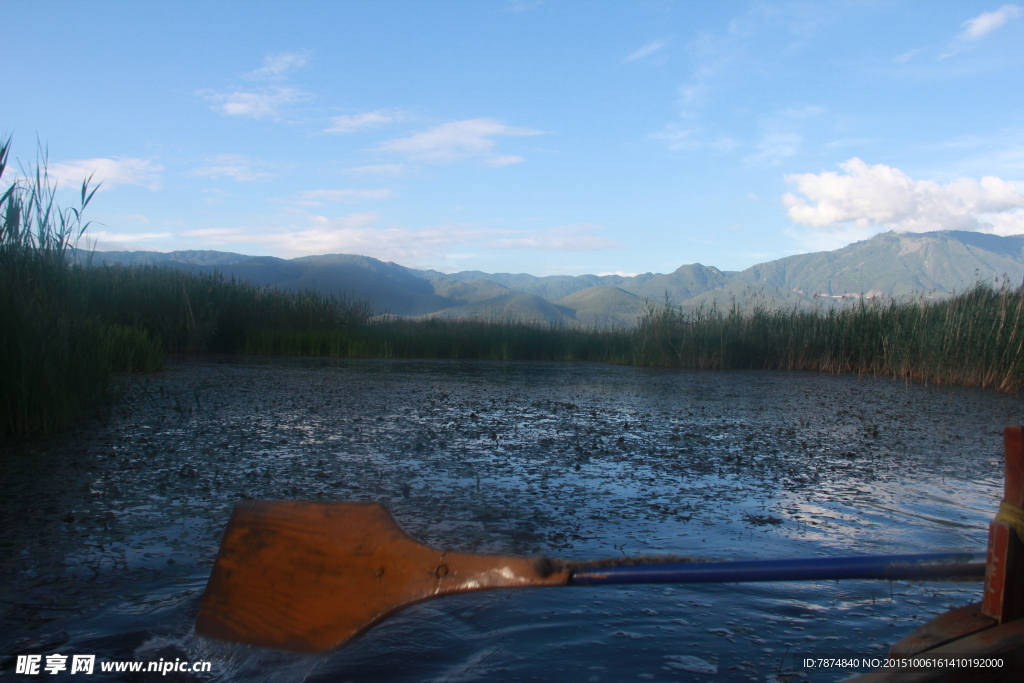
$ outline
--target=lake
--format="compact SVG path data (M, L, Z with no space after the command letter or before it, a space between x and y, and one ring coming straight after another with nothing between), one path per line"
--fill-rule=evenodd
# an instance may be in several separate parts
M26 445L4 455L5 476L0 484L1 654L96 654L99 659L207 659L213 672L197 679L175 673L160 680L275 681L655 681L840 680L852 672L803 670L802 655L875 656L936 613L980 599L981 583L868 581L562 588L495 591L430 600L400 613L328 657L301 656L206 640L189 631L232 505L244 498L381 501L409 533L432 545L453 550L584 559L663 553L722 559L761 559L982 549L1002 491L1002 427L1024 419L1023 398L954 387L919 386L883 378L758 371L706 372L570 363L269 359L232 357L169 361L162 372L123 380L121 399L102 420L87 421L67 436Z

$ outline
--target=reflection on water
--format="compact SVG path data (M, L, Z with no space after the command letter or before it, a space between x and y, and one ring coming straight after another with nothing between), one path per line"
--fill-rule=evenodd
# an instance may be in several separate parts
M979 583L828 582L730 585L594 587L500 591L440 599L405 610L330 657L305 657L210 641L191 634L191 624L230 509L241 498L374 500L386 503L410 533L436 546L467 551L553 555L577 560L658 552L729 559L981 549L1002 489L1001 428L1022 418L1022 399L969 390L912 386L883 379L768 372L697 372L581 364L289 360L180 363L126 385L124 402L104 424L86 425L70 436L7 454L2 494L2 653L96 654L106 659L211 659L214 681L700 680L785 680L796 655L876 655L933 614L980 598ZM835 670L808 680L833 680L846 675Z

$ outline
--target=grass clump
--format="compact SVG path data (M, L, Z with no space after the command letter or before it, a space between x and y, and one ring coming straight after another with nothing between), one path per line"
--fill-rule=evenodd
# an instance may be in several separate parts
M375 318L367 304L313 291L291 292L259 287L221 274L155 267L92 266L75 249L87 225L81 218L97 189L83 180L77 208L62 209L55 204L56 188L47 175L45 154L40 152L34 171L8 186L0 200L0 439L56 432L69 426L82 411L102 400L112 373L158 369L164 352L481 360L591 361L697 369L775 369L872 374L925 382L982 387L1010 393L1024 387L1024 288L977 286L967 292L939 302L860 301L856 306L826 311L768 309L764 306L687 309L649 305L635 327L604 329L503 320L412 320L386 316ZM0 179L6 168L11 141L0 141Z
M368 318L370 313L367 305L340 297L313 291L291 292L259 287L215 272L206 273L151 266L129 267L115 265L85 268L82 286L90 310L109 323L133 326L145 330L155 339L159 339L165 351L175 353L243 353L248 334L257 329L278 329L300 332L314 331L318 334L331 334L346 329Z
M966 292L938 302L923 300L902 302L861 299L857 306L824 312L809 310L767 310L758 306L746 313L735 306L725 312L715 308L687 312L667 306L648 310L638 328L641 364L707 369L756 368L871 374L924 382L991 388L1003 392L1016 392L1024 386L1024 286L1013 290L1005 282L999 290L983 282Z
M343 357L413 358L473 360L582 360L627 363L632 361L632 334L625 330L598 330L552 324L542 325L510 319L497 321L432 319L420 321L396 318L374 321L369 320L335 333L316 331L303 332L281 329L259 329L249 332L244 349L246 353L280 355L317 355Z
M79 207L62 210L55 202L56 186L47 175L45 153L40 151L35 169L9 185L0 196L0 386L0 437L15 438L54 432L68 427L83 410L97 403L105 394L111 370L153 366L159 347L140 338L141 331L123 327L113 329L89 312L81 287L82 270L70 267L69 260L86 226L81 216L96 190L86 178L81 187ZM7 169L11 138L0 142L0 180ZM132 349L121 348L130 342Z
M532 324L519 321L371 319L358 320L340 330L251 327L239 351L252 354L351 357L456 359L468 360L578 360L693 369L779 369L881 375L924 382L992 388L1007 393L1024 387L1024 288L995 288L982 282L969 291L942 301L900 302L862 299L856 306L826 311L731 307L725 310L715 307L686 310L669 305L649 306L635 328L604 329Z
M40 149L35 169L12 182L0 196L0 439L15 439L58 432L69 427L82 412L104 398L112 373L159 369L164 352L242 352L251 330L268 328L330 335L370 316L366 305L315 292L287 292L258 287L214 273L196 273L157 268L91 267L89 255L78 254L77 244L88 225L82 216L98 188L88 178L83 181L77 208L63 209L56 204L56 185L47 174L46 154ZM0 140L0 181L7 169L11 139Z

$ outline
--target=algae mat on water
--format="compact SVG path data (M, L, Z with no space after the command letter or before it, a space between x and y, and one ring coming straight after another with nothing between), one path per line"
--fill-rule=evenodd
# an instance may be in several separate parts
M886 584L866 582L515 591L448 598L412 608L327 658L306 658L214 643L189 632L228 514L240 498L381 501L410 533L432 545L461 551L551 555L571 559L653 553L748 559L981 548L1001 489L1001 425L1022 418L1022 398L972 390L916 386L879 379L758 371L702 372L563 363L271 360L233 358L168 363L166 371L128 379L123 400L106 422L83 425L70 435L5 453L0 540L2 653L94 653L105 659L159 658L212 659L215 680L616 680L641 678L671 680L715 668L718 680L745 680L788 671L796 653L877 654L929 615L975 599L981 588L973 583Z

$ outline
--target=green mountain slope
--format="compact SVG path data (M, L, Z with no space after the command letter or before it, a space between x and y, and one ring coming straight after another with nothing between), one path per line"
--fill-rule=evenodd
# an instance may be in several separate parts
M446 298L458 304L474 304L511 292L509 288L494 281L485 279L466 282L442 277L436 277L429 280L433 288L435 294Z
M797 255L757 265L740 272L729 272L697 263L682 266L669 274L552 276L471 271L448 274L430 270L417 270L363 256L336 254L285 259L211 251L149 252L95 252L92 263L148 264L205 271L215 270L259 284L296 290L310 288L367 301L376 311L405 316L467 317L492 319L511 318L549 322L579 322L590 325L634 324L647 302L662 304L667 292L670 303L690 308L764 305L769 308L845 306L862 295L898 297L919 296L941 297L970 288L979 280L991 282L1005 274L1015 286L1024 280L1024 236L1003 237L969 232L946 231L927 233L887 233L832 251Z
M272 257L244 257L240 260L228 259L213 263L208 255L215 252L197 252L202 258L162 258L166 256L187 254L189 252L175 252L167 255L150 252L97 252L94 264L119 263L127 265L152 264L201 271L217 271L240 278L260 286L273 286L289 290L314 289L369 302L376 311L400 315L415 316L461 304L436 293L431 283L397 264L357 255L327 255L303 257L289 260Z
M548 276L540 277L527 274L515 274L505 273L489 274L478 271L467 271L451 274L443 274L434 272L436 277L468 283L480 281L488 281L499 284L509 289L539 296L552 301L589 287L617 283L606 281L610 279L622 279L618 276L599 276L593 275L571 276Z
M422 318L477 319L491 321L516 321L538 323L566 324L573 322L575 313L572 309L554 304L539 296L520 292L512 292L472 304L454 307L427 314Z
M677 304L704 292L723 288L731 278L715 268L696 263L682 266L671 274L658 274L648 273L625 279L618 286L622 289L642 298L663 301L667 291L670 301Z
M626 325L631 326L636 324L637 320L644 312L645 300L618 287L603 285L578 291L554 302L558 305L574 311L576 321L589 326L605 327Z
M1024 236L1003 237L958 231L909 234L885 233L834 251L792 256L752 267L739 273L736 278L811 294L833 295L878 293L893 296L909 296L932 292L941 295L970 288L980 279L990 281L1005 274L1018 284L1024 277Z
M166 252L134 251L87 252L83 251L78 252L79 261L86 261L91 257L93 265L101 265L105 263L129 265L230 265L251 259L253 257L235 253L204 250L189 250Z

